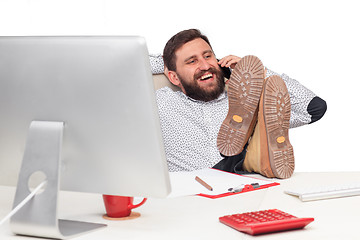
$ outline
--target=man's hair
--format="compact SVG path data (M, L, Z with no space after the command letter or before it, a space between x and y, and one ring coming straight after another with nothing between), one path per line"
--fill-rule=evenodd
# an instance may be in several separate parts
M210 48L212 46L211 45L207 37L201 33L198 29L187 29L189 30L184 30L178 33L171 38L166 44L163 53L163 58L165 66L171 71L176 71L176 57L175 52L185 44L189 42L198 38L202 39L209 44Z

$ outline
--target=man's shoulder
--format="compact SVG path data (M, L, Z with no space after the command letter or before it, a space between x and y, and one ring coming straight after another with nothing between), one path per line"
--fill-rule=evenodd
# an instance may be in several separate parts
M169 87L165 86L165 87L160 88L156 90L156 96L159 97L159 96L161 97L166 96L164 97L170 96L168 97L173 96L179 96L181 92L180 91L176 91L172 89Z
M170 88L166 86L157 90L156 91L156 96L158 104L163 104L170 101L174 101L181 100L183 97L183 95L181 91L177 91Z

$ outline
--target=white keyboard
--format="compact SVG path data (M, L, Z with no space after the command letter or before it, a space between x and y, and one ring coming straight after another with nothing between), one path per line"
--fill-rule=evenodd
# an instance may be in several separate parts
M360 195L360 182L358 183L352 183L341 185L318 186L316 187L305 187L293 189L285 190L284 192L290 195L298 196L301 201L310 201L326 199L335 198L346 197Z

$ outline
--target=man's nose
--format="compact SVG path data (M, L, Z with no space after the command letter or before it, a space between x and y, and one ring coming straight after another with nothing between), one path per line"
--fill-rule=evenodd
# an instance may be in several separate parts
M199 62L199 66L200 70L207 70L211 68L211 66L206 59L202 58Z

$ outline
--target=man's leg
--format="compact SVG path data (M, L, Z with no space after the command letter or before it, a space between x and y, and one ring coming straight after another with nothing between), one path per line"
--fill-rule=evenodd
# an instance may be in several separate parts
M292 144L291 146L288 133L291 110L290 99L286 86L281 77L275 75L266 79L263 92L260 99L259 105L258 122L255 128L254 133L249 142L249 144L243 165L243 169L249 172L256 172L268 177L287 178L291 176L294 170L294 156Z
M221 125L217 139L217 145L220 153L226 156L233 156L241 153L250 136L253 131L256 121L256 117L258 110L258 105L264 82L264 67L261 61L256 56L246 56L238 62L231 75L229 81L228 89L229 109L227 116Z

